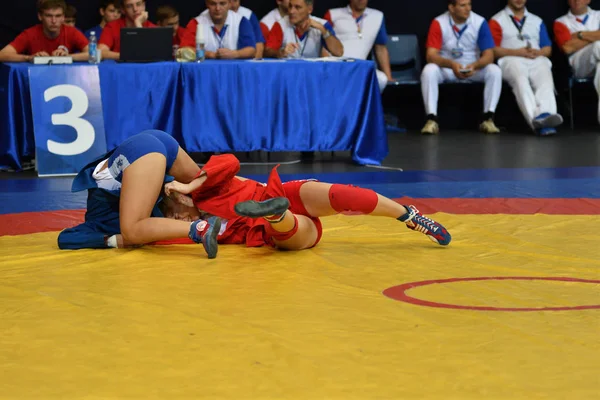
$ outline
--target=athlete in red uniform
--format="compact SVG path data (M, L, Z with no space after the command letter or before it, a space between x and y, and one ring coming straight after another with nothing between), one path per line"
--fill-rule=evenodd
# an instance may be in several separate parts
M266 185L256 181L236 176L241 166L236 157L230 154L211 157L205 166L191 183L185 184L175 181L166 184L164 188L167 195L177 192L184 194L190 194L196 207L204 212L228 220L226 229L219 238L219 243L245 243L250 246L270 245L285 249L298 250L313 247L318 243L322 235L322 226L319 217L345 213L392 217L405 223L411 229L425 234L433 241L442 245L448 245L452 237L442 225L420 214L414 206L404 206L371 190L349 185L333 184L310 180L294 181L282 183L275 167L271 172Z

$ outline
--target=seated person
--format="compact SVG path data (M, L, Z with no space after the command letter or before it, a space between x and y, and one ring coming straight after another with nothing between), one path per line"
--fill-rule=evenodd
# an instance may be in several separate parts
M230 0L230 9L235 12L241 15L245 18L249 20L253 29L254 36L256 40L256 51L255 58L260 59L263 57L264 51L265 38L263 35L258 19L252 10L249 9L240 5L240 0Z
M555 127L561 124L563 120L557 112L554 83L552 73L552 64L549 58L553 48L544 23L541 18L531 13L525 8L526 0L509 0L506 8L494 16L490 21L490 26L496 46L494 51L503 75L504 80L508 82L512 88L522 113L531 128L540 135L549 135L557 133Z
M86 36L89 39L91 32L94 31L97 39L99 39L106 24L115 20L121 18L121 12L118 6L118 0L103 0L100 5L99 12L102 18L100 24L84 32Z
M148 14L146 11L144 0L119 0L120 2L122 17L107 24L103 30L102 34L99 39L98 46L98 50L102 51L102 59L107 59L118 60L120 57L120 29L126 27L130 28L137 27L153 27L157 26L148 21Z
M260 23L260 27L264 38L267 39L270 31L275 23L278 22L285 17L288 13L289 4L289 0L276 0L277 8L273 9L266 15L261 19Z
M328 21L312 16L313 6L313 0L290 0L289 11L288 15L273 25L268 37L265 52L265 57L276 58L313 58L326 57L330 54L340 58L344 52L343 45L336 36L332 26Z
M471 11L471 0L448 0L448 11L434 19L430 27L426 48L427 64L421 73L421 84L422 94L427 115L427 121L421 132L425 134L439 134L439 128L437 118L439 91L439 85L444 82L469 81L484 82L484 120L480 126L480 130L485 133L500 133L494 122L494 114L500 98L502 85L502 73L499 67L494 64L494 41L487 21L481 16Z
M72 5L67 5L65 12L64 24L72 27L76 27L76 19L77 9Z
M74 61L86 61L88 57L88 41L78 29L64 24L66 5L64 0L46 0L38 2L38 18L41 23L25 30L9 44L0 51L0 62L23 62L30 61L37 56L72 56Z
M331 23L344 47L344 57L366 60L373 49L378 66L377 75L380 90L382 93L389 81L394 81L392 76L389 53L386 45L388 37L385 25L384 13L368 7L368 1L362 0L350 0L349 7L331 9L325 14L325 19Z
M554 32L555 40L558 46L568 58L568 61L576 78L594 78L594 86L600 97L600 68L598 68L600 61L600 12L589 8L590 0L569 0L569 5L570 9L567 14L557 19L554 24ZM598 120L600 123L600 100L598 103Z
M168 5L163 5L158 7L157 12L156 10L157 25L161 27L173 27L173 57L175 58L176 53L179 48L185 32L185 29L180 26L179 12L172 6Z
M229 0L206 0L207 9L188 23L181 46L180 52L187 54L180 58L187 59L191 57L187 55L193 53L195 58L196 37L197 29L202 29L202 35L205 45L205 57L209 59L250 59L254 57L256 52L256 42L250 22L245 18L238 14L229 10Z

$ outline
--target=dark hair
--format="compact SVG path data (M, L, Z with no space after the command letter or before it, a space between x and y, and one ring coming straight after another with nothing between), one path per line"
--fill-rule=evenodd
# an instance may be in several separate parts
M457 0L448 0L448 5L456 6Z
M125 1L127 0L118 0L118 6L121 8L125 8ZM143 3L145 3L145 0L142 0Z
M65 14L64 12L66 18L76 18L77 10L73 5L67 5L65 12Z
M161 22L167 19L173 18L179 15L179 13L173 6L169 5L162 5L157 8L156 15L156 22Z
M100 9L105 10L109 5L113 5L115 8L119 8L120 5L120 1L118 0L102 0L100 4Z
M37 5L37 10L39 14L42 14L44 11L54 9L60 8L65 12L66 12L67 6L64 0L38 0Z

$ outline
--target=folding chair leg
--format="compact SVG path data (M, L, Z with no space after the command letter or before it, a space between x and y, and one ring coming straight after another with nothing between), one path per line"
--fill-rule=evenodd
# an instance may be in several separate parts
M572 85L571 83L569 86L569 99L570 119L570 125L572 132L574 129L574 108L573 104Z

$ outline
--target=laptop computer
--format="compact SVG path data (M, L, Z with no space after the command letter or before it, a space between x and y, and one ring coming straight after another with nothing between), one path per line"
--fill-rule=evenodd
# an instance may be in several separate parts
M121 28L120 35L121 46L120 51L120 62L148 62L169 61L173 61L173 29L170 27L154 27L152 28Z

